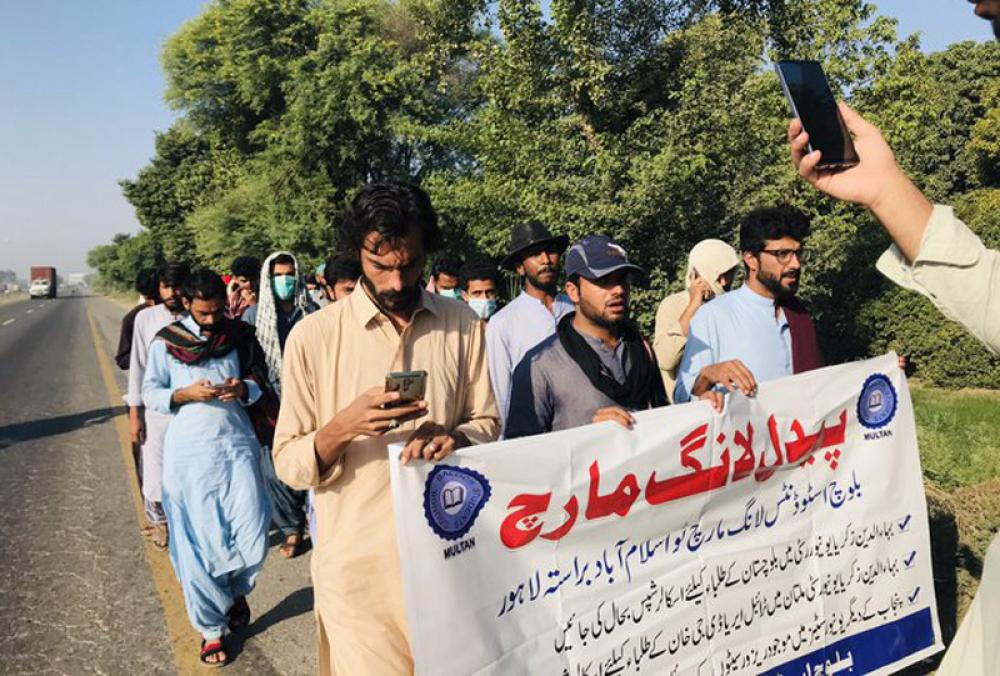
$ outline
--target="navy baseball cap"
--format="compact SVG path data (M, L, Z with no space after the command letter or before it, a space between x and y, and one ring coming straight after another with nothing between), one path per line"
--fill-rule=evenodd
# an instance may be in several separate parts
M567 277L577 275L590 280L595 280L617 271L624 269L643 275L645 271L640 267L629 262L626 251L607 236L599 235L591 235L585 237L571 246L568 251L565 258L565 269Z

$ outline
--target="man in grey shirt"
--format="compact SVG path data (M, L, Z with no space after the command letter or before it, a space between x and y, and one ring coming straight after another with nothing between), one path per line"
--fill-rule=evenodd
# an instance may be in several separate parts
M644 275L642 268L630 263L623 248L606 236L587 236L571 247L566 255L566 292L577 310L559 320L556 332L527 353L515 369L505 431L506 438L529 436L609 420L630 429L635 422L630 412L667 405L668 401L652 349L629 317L630 275ZM716 408L721 408L721 395L708 393Z

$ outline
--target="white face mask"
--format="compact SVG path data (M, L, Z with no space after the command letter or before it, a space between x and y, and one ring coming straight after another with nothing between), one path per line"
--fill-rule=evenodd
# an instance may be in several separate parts
M482 299L470 298L468 301L468 305L473 309L480 318L485 320L490 318L497 311L498 305L498 301L494 299Z

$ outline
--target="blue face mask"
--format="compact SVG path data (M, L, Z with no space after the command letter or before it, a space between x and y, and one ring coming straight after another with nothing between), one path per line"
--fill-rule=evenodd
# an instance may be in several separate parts
M438 294L451 299L460 300L461 296L460 291L456 288L452 289L442 289L437 291Z
M468 304L476 313L480 318L485 320L490 318L497 311L498 305L498 301L494 299L482 299L470 298Z
M289 301L294 295L296 287L296 278L292 275L277 275L272 278L272 288L276 297L282 301Z

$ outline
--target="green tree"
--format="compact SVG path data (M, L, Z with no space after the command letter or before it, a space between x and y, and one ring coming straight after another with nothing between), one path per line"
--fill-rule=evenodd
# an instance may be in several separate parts
M158 243L149 231L143 231L136 235L116 234L110 244L97 246L89 251L87 257L87 264L99 273L99 287L109 291L122 292L132 290L139 270L157 267L162 261L162 252Z
M225 269L233 255L289 248L313 264L334 248L335 225L356 188L370 180L397 178L420 182L429 190L442 218L448 248L464 253L503 254L511 223L534 217L573 237L599 231L618 238L650 273L648 285L635 293L637 317L648 332L657 302L681 285L687 250L706 236L734 241L741 216L752 207L787 202L807 210L815 224L803 294L813 305L829 361L858 358L892 347L914 356L923 376L941 384L968 384L971 347L916 296L893 289L873 268L888 243L880 227L862 210L824 198L799 180L786 157L787 106L769 64L780 57L821 59L835 89L884 129L901 163L935 200L953 203L988 240L997 231L994 190L1000 187L1000 83L996 44L961 43L937 54L923 54L916 39L897 40L894 21L878 15L874 3L864 0L550 0L216 0L166 42L163 53L169 100L182 118L157 138L156 157L123 187L151 241L169 258L181 258ZM109 274L117 274L119 243L94 253ZM976 383L1000 385L994 368L976 368ZM939 334L919 328L930 322L941 326Z

